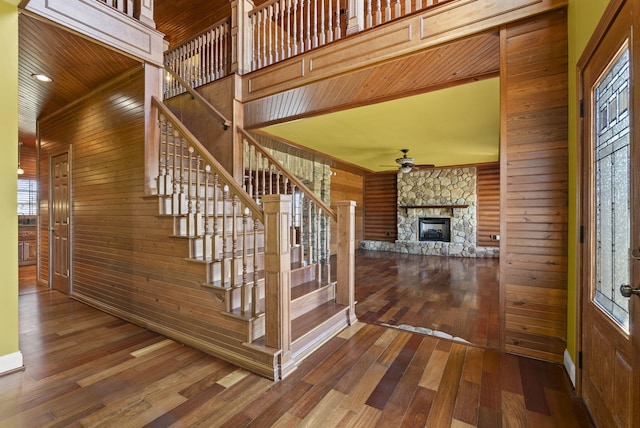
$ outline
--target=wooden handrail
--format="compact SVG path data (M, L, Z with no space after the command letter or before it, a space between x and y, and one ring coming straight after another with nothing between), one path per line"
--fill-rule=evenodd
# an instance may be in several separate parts
M228 185L232 193L238 197L245 206L249 208L253 215L253 217L263 223L264 221L264 215L262 210L254 200L247 194L243 188L212 155L167 107L158 97L152 96L152 103L158 110L162 114L171 121L174 128L178 130L202 158L211 166L214 171L221 179L224 184Z
M218 110L185 81L171 69L165 65L165 70L175 79L190 93L192 97L196 99L202 103L212 112L221 119L223 126L224 130L227 130L233 123L228 119Z
M316 206L320 207L332 220L337 221L337 213L328 206L298 178L292 174L270 153L252 136L244 129L238 126L236 128L238 133L242 134L247 139L248 139L255 148L257 150L274 165L278 168L279 172L283 173L287 179L300 189L316 204Z

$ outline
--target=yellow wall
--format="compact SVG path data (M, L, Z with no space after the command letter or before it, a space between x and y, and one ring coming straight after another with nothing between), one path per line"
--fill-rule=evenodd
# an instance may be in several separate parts
M577 220L578 210L576 180L578 162L577 145L576 65L600 18L609 2L608 0L570 0L568 12L569 66L569 187L569 237L568 288L568 309L567 348L574 362L577 362L576 355L578 340L576 329L577 319L576 273L578 252L577 243L577 232L579 225Z
M2 57L0 64L0 85L2 96L0 96L0 146L4 152L0 158L0 234L3 244L0 248L0 326L0 358L17 353L19 348L18 337L18 258L17 249L18 239L17 216L17 189L18 105L18 16L16 2L0 1L0 50Z

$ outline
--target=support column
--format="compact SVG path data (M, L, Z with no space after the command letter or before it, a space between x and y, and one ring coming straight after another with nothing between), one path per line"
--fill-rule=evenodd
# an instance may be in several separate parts
M254 4L252 0L231 0L231 73L236 72L240 74L249 73L252 69L251 63L253 54L252 47L253 40L251 24L249 21L248 12L254 9Z
M289 226L291 218L291 195L266 195L262 197L265 222L265 346L281 350L279 360L280 370L279 377L283 378L295 368L291 356L292 331L291 322L291 290L291 267L289 233Z
M336 303L349 306L349 324L357 322L355 310L355 209L356 205L355 201L337 201L337 245L338 249L337 256L337 280Z

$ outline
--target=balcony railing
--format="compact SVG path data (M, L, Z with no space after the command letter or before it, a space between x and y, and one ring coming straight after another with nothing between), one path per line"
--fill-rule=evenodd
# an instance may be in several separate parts
M185 83L192 87L198 87L225 76L229 74L231 52L230 19L228 18L213 25L187 42L166 52L164 58L165 67L175 72ZM165 83L165 98L169 98L185 92L185 87L173 75L167 75Z
M155 28L155 24L153 15L154 3L153 1L139 0L96 0L126 15L136 19L142 23L150 27Z
M448 3L454 0L272 0L248 11L246 19L237 18L234 23L229 19L214 24L211 28L165 53L165 65L176 72L184 81L194 88L228 75L232 69L247 72L254 71L339 40L351 34L381 25L414 13ZM171 97L184 92L183 86L174 78L168 77L165 89L165 97ZM233 60L246 58L247 64L234 68ZM247 37L233 37L235 27Z

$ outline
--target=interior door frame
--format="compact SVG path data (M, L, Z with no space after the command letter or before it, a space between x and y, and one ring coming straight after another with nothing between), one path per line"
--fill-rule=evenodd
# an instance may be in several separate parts
M54 278L53 257L54 251L53 228L53 211L51 205L54 184L52 179L53 169L53 159L60 155L67 154L69 169L68 177L69 193L68 191L69 215L68 230L67 235L69 252L68 256L69 272L68 278L69 284L69 297L73 292L73 211L72 207L73 197L73 187L72 183L73 179L72 145L70 144L64 148L48 153L48 200L47 202L49 206L48 213L49 218L48 221L49 228L48 232L49 236L49 267L48 278L51 290L54 288Z
M597 26L577 63L576 80L576 96L575 103L578 113L576 123L577 159L576 186L577 226L576 235L578 243L577 248L577 261L575 270L576 282L576 347L578 354L576 381L575 388L580 397L583 393L583 385L581 360L584 348L583 339L583 325L585 313L584 301L586 296L584 270L587 256L584 242L586 219L584 209L586 186L584 175L586 169L584 152L586 139L584 119L581 110L585 111L592 106L582 104L582 99L588 99L590 88L585 88L583 82L583 73L601 41L609 30L621 9L627 4L631 7L632 15L631 25L633 29L640 29L640 0L610 0ZM635 133L636 124L640 124L640 66L634 67L635 52L640 52L640 34L636 31L632 30L629 39L629 46L631 58L630 83L630 101L632 108L630 145L638 147L640 137ZM636 404L640 398L640 364L634 364L632 379L633 384L631 402ZM636 301L632 300L630 307L630 328L632 332L640 327L637 317L640 300L632 296ZM634 355L640 355L640 332L636 331L632 336L631 343ZM640 212L640 198L634 198L634 188L630 188L632 211ZM631 406L631 422L640 421L640 406ZM639 172L631 169L630 174L631 181L637 182ZM634 282L634 262L631 262L631 286L640 286ZM637 161L640 156L640 149L630 151L630 156L634 156ZM631 226L632 238L638 231L633 228L634 221L632 217ZM634 325L633 311L636 315L636 321Z

